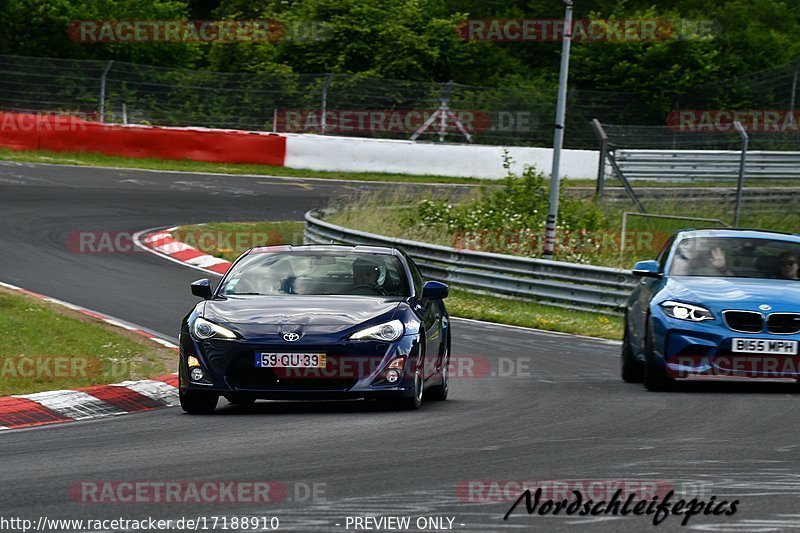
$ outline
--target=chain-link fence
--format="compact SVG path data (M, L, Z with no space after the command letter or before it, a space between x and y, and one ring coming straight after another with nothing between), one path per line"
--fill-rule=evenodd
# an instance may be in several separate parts
M524 87L481 87L456 84L380 79L360 75L240 73L164 68L120 62L55 59L0 55L0 109L43 112L78 112L106 122L324 134L508 145L551 146L556 88ZM633 95L595 91L570 91L566 138L568 147L594 148L596 142L588 122L595 116L610 120L636 116L637 102Z

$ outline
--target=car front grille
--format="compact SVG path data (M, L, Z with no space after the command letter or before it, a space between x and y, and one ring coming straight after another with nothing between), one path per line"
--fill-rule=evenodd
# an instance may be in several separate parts
M763 316L761 313L750 311L729 310L722 313L726 324L729 328L735 331L750 333L759 333L763 331Z
M800 313L774 313L769 315L767 322L767 328L770 333L777 334L794 334L800 332Z

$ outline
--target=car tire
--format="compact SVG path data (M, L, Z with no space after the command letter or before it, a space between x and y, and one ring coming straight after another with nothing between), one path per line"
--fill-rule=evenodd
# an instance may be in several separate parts
M225 398L228 402L234 405L242 406L251 405L255 403L256 399L252 397L243 396L235 395L226 395Z
M193 414L212 414L216 408L219 399L219 395L200 391L189 391L184 392L179 392L179 398L181 407L186 413Z
M449 369L450 347L449 338L446 346L445 353L442 358L441 372L442 380L442 384L430 388L425 394L425 399L433 401L446 401L449 393Z
M667 391L671 389L674 383L674 379L668 376L665 367L656 360L654 355L652 335L651 329L648 324L645 341L644 387L650 391Z
M424 371L425 351L423 347L425 345L424 337L420 338L420 355L417 360L414 377L414 387L412 397L397 399L390 404L397 410L418 410L421 406L424 393Z
M645 365L635 358L630 345L627 325L625 325L624 333L622 342L621 357L621 376L624 381L630 383L642 383L644 379Z

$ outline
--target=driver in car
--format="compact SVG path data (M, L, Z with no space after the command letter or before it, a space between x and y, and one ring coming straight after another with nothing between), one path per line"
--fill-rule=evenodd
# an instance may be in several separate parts
M780 277L784 279L791 279L795 280L800 279L800 276L798 270L798 258L790 252L784 252L779 257Z
M377 282L380 276L380 265L367 258L358 257L353 263L353 288L350 292L369 292L370 290L377 294L384 295L386 290Z

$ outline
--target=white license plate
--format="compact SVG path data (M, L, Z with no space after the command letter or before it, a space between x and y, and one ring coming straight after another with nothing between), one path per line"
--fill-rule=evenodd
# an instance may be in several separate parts
M787 355L798 355L798 341L789 340L755 339L735 338L732 341L732 351L736 353L749 353L764 354Z
M255 366L267 368L326 368L326 354L322 353L278 353L256 352L255 357Z

